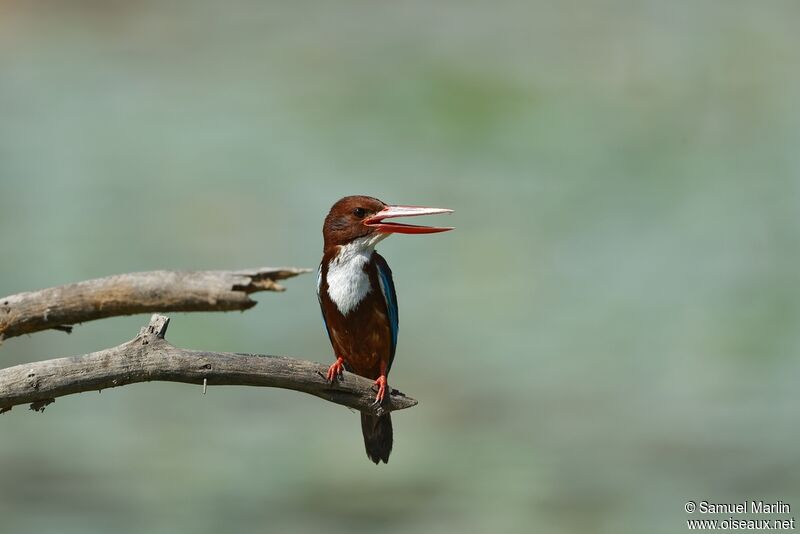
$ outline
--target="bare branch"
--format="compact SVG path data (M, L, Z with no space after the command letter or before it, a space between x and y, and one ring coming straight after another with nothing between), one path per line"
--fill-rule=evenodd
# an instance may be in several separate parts
M73 324L114 316L173 311L225 311L249 309L257 303L247 295L260 291L284 291L277 282L311 270L297 268L262 268L236 271L154 271L117 275L0 298L0 340L47 329L55 329L69 332Z
M283 388L307 393L360 411L377 415L414 406L418 402L394 389L381 406L373 406L375 391L371 380L346 372L335 384L329 384L324 377L327 367L317 363L289 358L254 354L220 353L183 349L172 346L164 338L169 321L166 316L154 315L149 324L132 340L116 347L80 356L55 359L20 365L0 370L0 414L16 405L29 404L31 409L41 411L58 397L88 391L94 391L141 382L164 381L204 385L239 385Z

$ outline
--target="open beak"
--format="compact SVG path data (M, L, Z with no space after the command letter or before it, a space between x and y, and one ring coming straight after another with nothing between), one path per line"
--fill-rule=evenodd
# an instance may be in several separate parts
M379 232L386 233L423 234L442 232L452 230L452 227L440 227L413 225L390 222L384 222L387 218L408 217L437 214L452 213L452 209L423 207L419 206L387 206L372 216L364 220L365 225L376 228Z

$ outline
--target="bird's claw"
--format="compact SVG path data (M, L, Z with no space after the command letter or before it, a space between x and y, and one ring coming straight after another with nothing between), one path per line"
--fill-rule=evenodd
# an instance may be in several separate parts
M376 394L375 401L369 407L375 407L381 404L384 400L387 387L387 380L385 375L381 375L374 383L379 387Z
M341 379L343 375L343 357L338 357L336 361L329 368L327 372L326 379L328 382L333 383L337 378Z

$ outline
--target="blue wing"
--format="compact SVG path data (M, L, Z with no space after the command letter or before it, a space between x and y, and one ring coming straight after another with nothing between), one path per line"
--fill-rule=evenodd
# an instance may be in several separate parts
M397 298L392 276L391 270L383 257L376 253L375 255L379 281L381 291L386 301L391 334L391 351L389 365L391 369L391 364L394 358L396 348L399 329L399 322Z

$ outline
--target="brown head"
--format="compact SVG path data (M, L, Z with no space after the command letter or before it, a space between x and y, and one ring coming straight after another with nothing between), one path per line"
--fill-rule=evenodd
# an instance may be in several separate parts
M439 208L432 208L416 206L391 206L373 197L363 196L346 196L333 205L324 222L323 228L324 246L325 250L335 246L342 246L357 240L362 239L366 246L372 246L392 233L420 234L441 232L451 230L451 227L433 227L384 222L389 218L425 215L444 213L450 213L454 210Z

